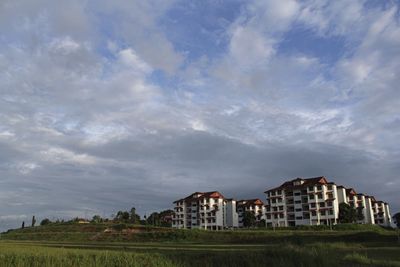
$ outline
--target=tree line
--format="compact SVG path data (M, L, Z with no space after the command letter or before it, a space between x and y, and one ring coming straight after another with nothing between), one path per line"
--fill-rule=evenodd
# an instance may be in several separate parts
M120 210L116 214L111 216L111 218L103 217L99 215L94 215L91 220L89 220L77 217L70 220L63 220L58 219L52 222L49 218L44 218L40 223L41 226L58 223L77 223L81 222L92 223L105 223L109 222L116 223L126 223L144 225L148 225L166 227L172 227L172 220L171 222L173 211L171 210L165 210L158 212L152 212L149 216L145 215L142 217L136 212L136 208L132 207L129 211ZM36 217L32 216L31 227L35 227L36 223ZM25 222L23 220L21 227L23 229L26 227Z

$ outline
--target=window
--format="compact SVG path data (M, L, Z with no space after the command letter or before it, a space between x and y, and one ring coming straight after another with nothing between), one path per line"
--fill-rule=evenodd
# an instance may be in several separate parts
M318 194L318 198L321 199L323 198L322 194Z
M278 203L282 203L282 198L278 198Z
M331 208L329 211L330 216L331 215L333 215L333 210Z
M272 191L271 194L271 196L275 196L275 191Z
M332 185L328 185L327 188L328 190L332 190Z
M302 220L304 218L300 216L295 218L297 219L295 220Z
M320 207L325 207L325 203L322 202L320 203L319 204Z
M300 196L302 194L299 192L294 193L295 196Z
M279 210L282 211L283 210L283 206L279 206Z
M318 188L317 189L318 191L322 190L322 186L320 185L316 187Z
M297 200L296 199L295 204L301 204L301 200Z
M276 199L272 199L271 201L272 203L276 203Z
M314 195L312 194L308 196L310 197L309 198L310 200L314 199Z
M311 214L312 212L312 216L316 216L316 214L317 216L316 211L312 211Z
M283 216L285 215L281 213L279 216L281 218L285 217Z
M277 193L279 195L283 194L282 193L282 190L278 190Z
M271 219L271 215L269 214L267 214L266 217L267 219Z
M327 204L327 206L332 206L332 202L330 201L328 201Z
M326 211L324 209L322 212L321 210L321 215L325 215Z
M297 212L301 212L303 210L301 209L296 209L295 211Z
M275 219L278 219L278 215L276 213L274 216Z
M311 186L307 189L310 191L314 191L314 187L312 186Z
M314 208L316 207L316 204L315 203L311 203L311 207Z

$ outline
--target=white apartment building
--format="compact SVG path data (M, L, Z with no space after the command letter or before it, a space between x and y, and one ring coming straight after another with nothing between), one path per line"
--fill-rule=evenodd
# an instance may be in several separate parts
M375 223L384 226L390 226L391 224L391 220L392 220L390 212L388 203L381 201L375 201L375 198L374 201L372 203L372 208L374 216Z
M267 227L276 226L280 227L285 226L334 224L338 223L338 215L339 209L338 205L336 185L333 183L329 183L325 177L317 177L315 178L298 178L284 183L279 187L265 191L266 197L266 219Z
M211 192L196 192L185 198L175 201L174 215L172 217L172 227L176 228L193 229L197 229L220 230L228 228L238 228L238 216L236 210L236 201L232 199L226 199L222 194L217 191L213 191Z
M264 219L265 221L265 207L263 202L259 199L251 199L247 200L243 200L237 201L238 224L240 228L244 227L243 221L244 215L246 211L252 212L255 216L257 224L258 223Z
M339 215L339 203L347 203L363 214L363 220L359 220L358 223L364 223L386 225L390 225L391 219L388 204L381 201L376 201L374 197L356 193L354 189L336 185L335 183L330 182L324 177L317 177L313 178L298 178L284 183L279 187L265 191L266 197L266 219L267 227L276 226L318 225L324 224L328 225L338 223Z

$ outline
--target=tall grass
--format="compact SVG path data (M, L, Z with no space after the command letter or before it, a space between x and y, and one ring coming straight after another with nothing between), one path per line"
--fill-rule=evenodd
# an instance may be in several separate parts
M231 251L228 244L225 251L216 250L212 247L205 246L196 250L174 249L158 250L154 247L138 251L128 251L121 247L121 251L96 250L92 249L74 249L47 247L39 245L0 243L0 266L10 267L15 266L21 267L30 266L96 266L100 267L105 266L176 266L207 267L216 266L221 267L228 266L232 267L259 266L359 266L400 266L400 261L396 261L400 248L396 248L391 251L392 255L388 255L383 259L370 258L369 250L374 248L365 248L361 245L351 246L347 243L327 244L320 243L303 246L288 243L274 246L267 246L262 249L252 249Z

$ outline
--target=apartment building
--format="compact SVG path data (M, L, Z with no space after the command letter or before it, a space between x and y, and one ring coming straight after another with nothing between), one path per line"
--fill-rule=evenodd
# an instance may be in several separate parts
M285 182L281 186L265 191L266 197L266 219L267 227L276 226L319 225L324 224L329 225L338 223L339 215L339 203L346 203L350 205L363 215L363 219L358 221L358 223L364 223L386 225L390 225L391 219L388 204L381 201L376 201L374 197L358 193L352 188L346 188L342 186L337 186L334 182L329 182L324 176L312 178L297 178L293 180Z
M176 228L191 229L197 229L220 230L228 228L238 228L238 216L236 210L236 201L232 199L226 199L219 191L213 191L211 192L196 192L182 199L174 201L175 206L172 221L172 227Z
M326 224L337 224L339 208L338 206L336 185L327 181L326 177L316 177L314 178L297 178L293 180L285 182L281 186L265 191L266 197L266 219L267 227L276 226L315 225Z
M243 200L237 201L238 226L241 228L244 227L243 221L244 215L246 211L252 212L255 216L257 224L258 223L264 219L265 221L265 207L263 202L259 199L251 199L247 200Z
M384 226L390 226L391 224L391 220L392 220L390 212L388 203L381 201L376 201L374 198L374 201L372 203L373 217L374 216L375 223Z

